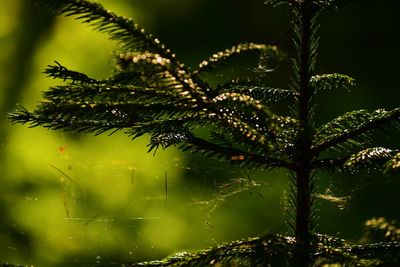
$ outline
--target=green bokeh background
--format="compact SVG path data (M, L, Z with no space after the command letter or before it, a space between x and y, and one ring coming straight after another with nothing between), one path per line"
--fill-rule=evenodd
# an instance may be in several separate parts
M69 68L84 72L96 78L103 78L109 75L116 46L103 35L69 18L50 16L45 12L36 9L23 0L0 0L0 124L0 162L1 166L0 223L0 261L41 266L103 266L161 258L178 251L199 249L223 242L271 232L287 233L284 219L288 178L286 173L276 171L267 173L242 170L214 160L186 154L175 150L160 151L154 156L146 153L146 137L133 142L121 133L97 137L29 128L19 125L10 125L5 116L18 103L29 108L33 108L42 91L59 82L46 78L42 73L44 68L56 60ZM400 3L392 0L370 1L353 0L339 11L331 10L322 16L320 60L317 71L321 73L343 72L357 79L357 86L349 93L345 91L325 92L318 98L317 119L319 124L352 109L394 108L400 105L398 79L400 57L398 11ZM192 67L213 53L241 42L250 41L277 45L289 53L293 52L288 34L287 12L284 8L274 9L254 0L147 0L101 0L102 4L119 14L132 18L172 49L183 62ZM398 177L385 177L379 174L364 174L359 176L339 175L332 177L319 175L319 192L346 199L346 204L319 200L319 231L357 241L362 237L363 222L372 217L382 216L399 220L398 204L400 200ZM282 86L288 85L289 66L287 62L277 68L272 83ZM399 133L386 134L379 143L395 148L400 146ZM245 186L248 178L259 185L247 190ZM166 197L164 176L167 176L168 192ZM232 185L222 189L223 183Z

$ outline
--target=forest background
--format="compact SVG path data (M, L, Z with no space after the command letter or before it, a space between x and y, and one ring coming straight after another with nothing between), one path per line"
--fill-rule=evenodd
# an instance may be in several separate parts
M97 137L50 131L40 128L32 129L19 125L12 126L5 116L19 103L28 108L33 107L43 91L59 82L46 78L42 71L55 60L69 68L84 72L95 78L105 78L112 70L112 60L116 46L104 36L69 18L52 16L31 6L24 0L1 0L0 5L0 163L1 167L0 222L0 261L43 266L86 266L90 264L102 265L157 259L181 250L194 250L216 245L222 242L268 233L285 233L285 199L288 182L287 174L282 172L253 172L225 165L215 160L187 154L174 150L158 151L155 157L146 153L146 137L133 142L121 133ZM362 109L393 108L398 106L400 94L397 81L400 58L400 33L396 16L400 3L392 0L354 0L345 5L338 11L332 10L323 14L321 33L318 73L345 73L355 78L357 83L351 94L345 91L326 92L318 99L316 119L320 122L327 121L350 110ZM290 39L287 9L267 7L262 1L248 0L235 1L227 0L185 0L119 1L101 0L102 4L119 14L129 17L160 39L187 65L194 66L213 53L242 42L253 42L277 45L290 55L293 50ZM322 174L319 178L319 232L341 237L357 242L363 238L364 222L373 217L386 217L390 220L400 221L397 205L400 201L400 180L396 177L364 173L357 176L344 175L335 177L335 183L328 182ZM287 86L290 73L288 60L276 66L276 72L271 74L271 81L279 87ZM398 135L391 139L392 147L400 142ZM379 144L390 146L384 135Z

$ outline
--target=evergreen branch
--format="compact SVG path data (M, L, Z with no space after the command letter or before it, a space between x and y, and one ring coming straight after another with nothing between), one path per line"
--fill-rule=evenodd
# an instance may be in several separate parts
M212 142L196 137L188 131L189 126L196 124L200 124L200 122L192 119L189 123L190 125L184 123L185 118L181 118L181 119L165 123L165 127L161 127L155 123L150 123L154 128L154 126L158 127L157 131L149 131L146 129L142 132L141 126L144 124L139 122L139 134L134 134L134 138L146 132L153 132L150 140L148 153L154 150L154 154L159 147L165 149L171 146L177 146L180 150L196 153L200 152L208 157L213 157L225 160L234 164L238 164L257 168L263 167L270 168L283 168L290 169L294 168L294 165L283 160L267 156L265 154L259 155L253 153L256 151L249 152L235 147L224 138L224 142L215 139L215 132L211 136ZM133 133L136 129L136 126L132 131ZM234 140L237 142L241 140Z
M114 85L128 85L132 86L145 87L156 88L167 91L169 90L174 91L188 91L184 94L187 94L194 89L190 88L189 90L186 85L183 86L181 81L176 78L171 72L167 70L155 69L151 66L147 66L146 72L144 72L138 68L129 68L119 71L115 74L104 81L105 84Z
M225 159L234 163L244 164L248 166L259 167L265 166L268 168L278 168L295 169L294 164L285 161L280 159L274 158L269 157L265 155L256 155L249 152L243 151L239 149L229 147L225 147L212 143L200 138L194 136L190 136L186 141L180 148L185 151L190 151L194 153L202 151L204 153L210 156L215 155L219 155Z
M184 132L183 129L176 130L173 132L167 132L168 128L166 130L165 128L163 133L156 133L151 136L148 146L149 147L148 152L150 152L154 150L155 155L157 151L160 146L164 149L165 149L173 145L175 145L174 146L183 142L187 142L189 133L188 132Z
M353 173L359 172L364 170L369 171L381 170L387 173L389 172L394 173L398 171L398 168L396 168L396 163L398 159L396 159L397 154L399 154L399 150L393 150L381 147L370 148L364 149L356 153L337 158L318 160L314 162L313 167L315 169L320 169L325 170L330 172L334 172L335 170L346 171Z
M47 69L45 69L44 73L49 77L51 77L55 79L61 79L64 81L69 80L73 83L77 82L83 84L91 84L100 83L100 81L98 81L92 78L90 78L85 74L75 71L69 70L65 67L60 64L59 62L55 61L56 65L56 66L49 65Z
M126 125L126 121L122 121L113 120L112 122L96 119L95 120L91 119L79 120L75 118L70 118L66 119L61 117L55 117L43 116L29 112L28 110L22 108L12 113L9 114L9 119L14 123L29 124L29 127L33 127L42 126L49 129L57 130L62 129L67 131L87 133L93 133L96 135L98 135L111 130L115 131L123 129Z
M179 116L167 116L164 118L142 122L139 122L131 126L127 133L134 139L144 134L149 133L151 134L149 146L150 146L149 152L155 149L155 153L159 146L165 149L172 145L175 145L181 142L185 136L189 134L189 129L195 126L206 126L211 123L208 119L212 117L207 115L200 112L191 114L193 113L186 112L186 114Z
M357 153L350 156L348 160L346 160L343 167L353 173L358 172L362 170L373 170L380 169L384 164L386 162L390 159L392 159L394 154L400 151L394 151L386 148L378 147L371 148L365 149Z
M165 111L162 118L151 117L151 113L158 113L156 111L145 112L146 116L141 116L141 113L131 113L128 115L122 111L111 108L111 112L102 112L93 115L86 111L82 112L87 116L83 116L68 113L65 115L58 113L54 115L34 113L30 112L22 108L14 113L9 115L13 123L29 123L31 127L43 126L50 129L61 129L75 132L92 133L96 135L111 131L111 134L117 131L122 130L134 139L146 133L152 134L153 136L162 132L166 132L172 129L180 129L202 124L206 125L208 121L203 119L208 115L201 115L197 113L191 114L187 111L181 111L182 114L186 113L186 115L175 115L176 111L165 114ZM114 116L113 120L109 116ZM162 116L159 113L158 117Z
M102 5L84 0L29 0L40 6L47 8L57 13L58 15L63 14L67 16L73 16L85 23L87 23L94 27L98 31L107 33L111 39L122 43L124 50L135 51L148 51L159 54L175 62L174 56L158 39L154 39L151 34L147 34L144 29L140 28L139 25L133 23L131 19L119 16L108 10L104 9Z
M261 134L256 132L257 129L250 128L251 133L246 131L248 126L241 123L241 127L237 127L235 124L232 130L232 123L237 122L233 119L226 121L211 120L216 122L212 124L220 131L216 132L211 132L211 138L217 142L230 147L238 147L247 151L251 151L258 154L274 155L276 157L289 158L292 152L296 131L297 125L292 118L276 116L269 118L270 122L270 130L273 135L268 135L264 134L259 138L250 138L252 133L257 134ZM259 142L263 139L262 143Z
M279 54L277 47L251 43L246 43L244 44L240 44L224 51L222 51L212 55L209 59L204 61L200 63L198 68L194 69L193 74L196 75L200 75L217 71L222 72L227 68L232 69L232 63L236 61L242 64L245 59L251 57L256 57L258 60L262 53L263 53L270 57L277 57Z
M185 115L177 116L166 116L165 118L143 122L140 122L132 126L132 130L136 130L140 131L144 133L170 133L172 129L176 132L181 132L185 129L188 129L194 126L200 126L198 125L204 126L210 124L209 119L213 117L208 115L201 112L191 113L187 111Z
M211 132L209 137L209 141L223 147L232 148L238 149L242 151L250 151L254 154L265 155L276 155L272 149L273 148L272 144L263 142L262 146L259 141L252 139L248 136L244 134L247 130L239 129L235 128L230 130L231 124L222 122L217 122L213 124L216 129L220 135L220 138L216 137L215 132ZM243 158L239 153L236 157L240 160ZM225 158L229 160L229 157Z
M316 246L316 252L314 256L315 264L319 266L336 266L340 264L339 266L357 266L362 267L381 266L382 263L388 264L393 263L398 263L400 259L400 242L393 242L362 245L352 245L345 241L340 239L325 235L316 235L314 237Z
M290 137L296 133L297 127L297 123L293 118L278 116L272 113L258 101L249 96L237 93L223 93L213 99L208 107L208 110L215 113L220 125L232 132L232 139L243 141L252 148L262 148L268 151L274 150L281 152L289 147L291 141ZM289 129L284 128L289 126L293 126ZM213 106L213 104L218 104L218 106Z
M386 111L381 109L376 111L371 114L364 110L347 113L324 125L317 133L312 146L312 154L317 155L323 151L337 146L354 145L358 146L360 145L359 141L369 140L374 131L381 130L391 125L398 126L400 118L400 108L397 108L390 111Z
M312 76L310 80L311 86L315 88L315 90L330 90L334 89L343 88L347 90L349 90L350 87L355 85L355 83L354 79L346 75L340 74L335 74L324 74L320 75Z
M132 102L152 101L157 99L162 95L165 101L176 101L177 97L182 97L181 102L185 102L184 96L182 96L180 91L166 90L155 88L137 86L123 85L119 84L115 85L101 84L80 84L82 85L68 84L70 85L52 87L43 93L44 100L45 99L58 104L65 103L79 99L80 102L91 102L89 103L101 102L105 103L110 102L121 102L125 101Z
M159 117L164 113L172 114L177 113L182 113L191 109L193 111L197 110L195 106L191 106L190 103L176 103L163 99L159 99L156 101L154 100L142 103L134 101L112 102L98 102L76 101L70 100L64 103L42 102L34 112L34 113L46 116L54 116L58 117L62 116L69 117L77 116L79 118L83 118L93 116L108 118L111 120L119 116L128 117L137 114L138 117L153 118Z
M93 84L68 84L70 85L54 87L43 94L47 101L41 103L33 114L29 114L28 110L23 109L10 115L10 119L14 122L29 123L34 127L41 125L53 129L63 129L76 131L93 132L97 132L101 133L113 128L129 128L141 121L155 120L163 116L169 116L191 112L198 112L197 105L192 99L187 97L187 93L179 88L177 89L173 86L172 90L121 85ZM77 129L73 129L76 125Z
M322 125L321 127L317 129L314 139L314 144L322 142L332 136L338 135L346 131L350 128L359 126L360 123L364 123L370 120L372 115L366 110L361 110L357 111L352 111L344 114L327 123Z
M258 86L262 87L263 85L263 83L258 79L251 79L254 77L244 77L242 78L238 78L230 80L220 84L218 84L217 89L217 91L223 91L227 88L229 88L239 86L250 86L248 87L254 86Z
M398 153L390 160L385 164L384 168L386 173L400 173L400 153L398 150L399 153Z
M110 103L106 104L100 103L90 103L88 104L76 102L78 103L64 104L47 103L39 107L36 111L32 113L23 108L21 108L13 113L9 114L9 119L14 123L29 123L31 127L43 126L50 129L59 129L70 130L76 132L92 132L101 133L115 128L119 129L130 128L140 123L155 120L164 117L170 117L174 115L187 113L189 111L188 107L179 106L174 104L162 103L146 103L142 104L134 103Z
M336 8L340 3L346 1L344 0L313 0L312 3L314 10L319 11L321 11L328 7L334 7ZM275 7L287 4L297 7L300 7L303 3L304 5L305 0L268 0L264 1L265 4L269 4Z
M134 69L139 67L142 72L148 71L154 68L158 69L169 70L176 68L172 64L171 60L167 58L161 56L160 54L148 52L129 52L125 53L120 53L117 59L117 65L121 70L128 68L132 64L134 64Z
M210 156L218 155L226 160L250 166L258 167L265 166L269 168L281 167L286 168L294 168L293 165L284 161L263 155L261 156L237 149L220 146L192 136L188 137L181 133L182 129L198 124L206 124L210 122L206 120L202 121L198 119L197 115L187 115L172 117L176 114L183 114L189 111L187 108L177 109L176 105L168 105L160 103L155 103L144 105L132 103L102 104L91 104L87 105L78 103L60 105L47 103L47 105L38 109L34 114L22 108L9 116L13 123L29 123L31 127L41 126L55 130L61 129L75 132L94 133L98 135L108 131L112 133L119 130L128 129L127 133L135 138L146 133L152 134L149 152L160 145L164 148L185 141L181 149L196 152L200 151ZM171 128L180 129L171 132ZM170 110L165 110L168 106ZM204 119L204 115L200 116ZM210 117L212 123L212 115Z
M322 234L316 233L318 234L313 234L313 239L314 243L319 244L316 246L321 246L318 248L322 249L327 246L334 248L337 248L346 247L349 245L347 241L343 239L339 238L324 234Z
M380 263L390 264L400 264L400 241L394 241L392 242L385 242L373 244L361 245L352 246L349 250L349 252L355 255L360 258L365 259L376 260ZM389 265L394 266L396 265Z
M101 133L114 129L130 128L131 135L141 135L147 130L151 133L150 129L162 123L158 120L189 112L197 113L201 110L189 99L185 102L179 94L161 90L161 94L157 89L126 86L112 86L99 84L89 85L72 85L56 87L45 93L45 98L50 101L43 102L32 115L26 110L9 115L13 122L30 123L33 127L41 125L53 129L59 129L72 130L76 132L92 132ZM249 97L238 94L223 94L213 100L202 113L208 119L200 123L200 118L191 117L192 121L180 118L172 118L170 122L176 120L187 125L195 125L194 120L198 120L200 124L205 125L215 123L224 129L230 128L230 134L235 133L231 136L237 142L245 144L249 148L255 149L266 142L266 131L272 137L279 130L274 124L283 125L287 120L278 116L273 116L258 103ZM271 129L261 127L257 122L270 120ZM230 105L235 108L240 107L234 113L227 109ZM161 99L157 97L164 92L168 93ZM264 146L264 152L268 150L269 146ZM239 113L244 109L245 113ZM106 122L111 121L115 123Z
M291 237L286 237L278 235L269 235L262 237L258 237L240 241L235 241L195 253L181 252L162 260L146 262L126 265L131 267L136 266L201 266L216 265L229 266L233 265L248 266L290 266L288 261L292 256L295 239ZM400 259L400 242L395 242L381 243L366 245L351 245L343 240L324 235L313 235L313 242L316 246L316 250L312 257L312 261L319 266L328 266L330 264L343 264L343 266L375 266L380 263L398 263Z
M346 0L316 0L315 3L320 9L324 9L328 7L339 7L337 6L343 2L346 2Z
M171 65L171 59L165 58L158 54L148 53L143 53L139 54L135 53L127 53L125 54L120 54L118 65L122 71L134 69L137 69L143 73L154 72L159 72L159 75L151 76L147 79L153 82L148 86L155 87L165 87L177 89L182 89L189 98L193 98L201 104L207 99L207 93L209 89L206 84L200 82L182 67L177 68Z
M356 266L360 267L363 266L368 267L371 265L363 264L362 260L348 251L350 246L345 240L326 235L317 234L313 236L314 238L314 244L316 247L316 251L313 256L314 265L319 266L328 266L340 264L339 266Z
M230 107L235 108L239 107L243 110L249 109L246 112L254 115L256 114L262 117L269 117L273 114L268 110L258 101L247 95L238 93L231 93L223 93L219 95L212 99L212 103L219 105L223 105L225 107Z
M210 106L216 105L216 109L220 111L225 117L230 115L235 116L239 119L246 121L246 119L250 122L256 122L255 127L258 129L268 128L271 124L273 120L271 119L277 116L267 109L260 101L253 98L245 94L226 92L228 93L223 93L217 96L211 100ZM264 122L265 126L260 125Z
M233 147L233 145L232 140L229 140L229 139L224 132L224 131L217 132L213 131L210 135L210 141L215 144L220 146L227 147Z
M291 253L290 246L294 241L290 238L277 235L269 235L261 238L254 238L243 241L236 241L196 253L179 253L160 261L154 261L128 265L129 267L138 266L198 266L221 265L235 264L255 266L286 266Z
M287 4L289 2L286 0L265 0L264 3L264 4L268 4L274 6L272 7L276 7Z
M219 90L223 92L238 93L242 94L247 95L257 100L264 102L283 102L288 101L293 102L296 98L296 94L291 90L276 88L257 86L236 85L236 86L225 87L221 87Z
M211 100L211 105L215 104L217 106L213 109L224 124L228 124L231 128L238 129L245 136L253 141L257 141L261 144L265 144L266 134L273 137L273 132L271 132L269 128L271 121L272 114L261 105L259 101L256 101L249 96L236 93L224 93ZM267 123L267 125L262 125L261 122Z
M293 158L292 157L296 151L296 147L295 144L298 136L299 128L299 121L291 117L277 116L272 117L272 127L274 130L275 135L275 139L271 139L275 142L273 144L277 149L277 153L285 155L289 158Z

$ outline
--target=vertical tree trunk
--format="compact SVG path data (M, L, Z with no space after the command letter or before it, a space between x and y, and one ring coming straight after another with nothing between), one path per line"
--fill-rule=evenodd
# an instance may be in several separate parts
M307 166L297 172L297 179L296 216L295 235L297 243L296 244L294 258L293 257L294 262L293 266L302 267L307 267L310 261L311 245L311 231L310 222L312 201L311 196L312 190L310 186L310 172Z
M312 53L311 49L312 43L312 21L313 17L312 0L305 0L301 3L298 3L300 9L296 13L299 17L296 21L300 30L298 34L299 42L299 65L300 69L298 85L299 94L298 109L298 118L300 122L300 130L297 142L297 152L295 158L298 168L296 172L296 182L295 186L296 192L296 199L295 213L296 217L295 226L295 235L297 242L295 249L293 260L293 266L302 267L306 267L310 265L311 243L311 231L312 193L313 191L311 179L312 175L311 164L312 160L311 151L311 147L313 135L312 114L312 103L311 103L313 92L310 84L310 80L312 73Z

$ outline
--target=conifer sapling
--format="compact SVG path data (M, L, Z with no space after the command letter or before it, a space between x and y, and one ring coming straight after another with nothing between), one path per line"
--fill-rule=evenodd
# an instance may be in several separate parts
M20 107L8 116L15 123L28 123L31 127L42 126L50 129L99 134L107 132L124 131L133 139L145 134L149 135L149 151L175 146L182 150L214 157L247 167L268 170L278 168L287 170L291 178L289 223L293 233L291 237L271 235L235 242L197 253L181 253L160 261L143 263L150 266L198 266L209 264L237 262L251 266L310 266L314 264L337 263L346 266L372 266L376 264L400 262L400 243L393 242L355 246L343 240L315 233L315 177L320 172L347 171L353 173L365 170L381 170L386 173L398 173L400 169L400 150L380 147L368 147L372 139L384 129L400 127L400 108L389 110L381 109L371 112L365 110L351 111L320 126L315 126L314 113L314 96L324 90L348 89L355 83L351 77L341 74L315 74L319 37L318 16L324 11L339 4L340 0L272 0L266 2L276 6L283 5L289 10L294 44L297 54L292 58L293 75L287 89L270 87L263 79L258 79L254 72L241 72L233 79L227 74L235 64L254 63L262 56L269 59L279 59L283 53L275 46L250 43L241 44L215 54L194 68L185 67L175 55L157 39L129 19L121 17L105 9L99 4L83 0L31 0L36 4L60 14L73 17L106 34L121 45L122 52L117 55L115 73L104 80L93 79L82 73L68 69L57 62L45 70L47 76L65 81L63 85L52 87L43 93L44 99L33 112ZM274 104L281 101L288 104L287 115L280 115L274 112ZM209 132L206 137L197 135L199 129Z

